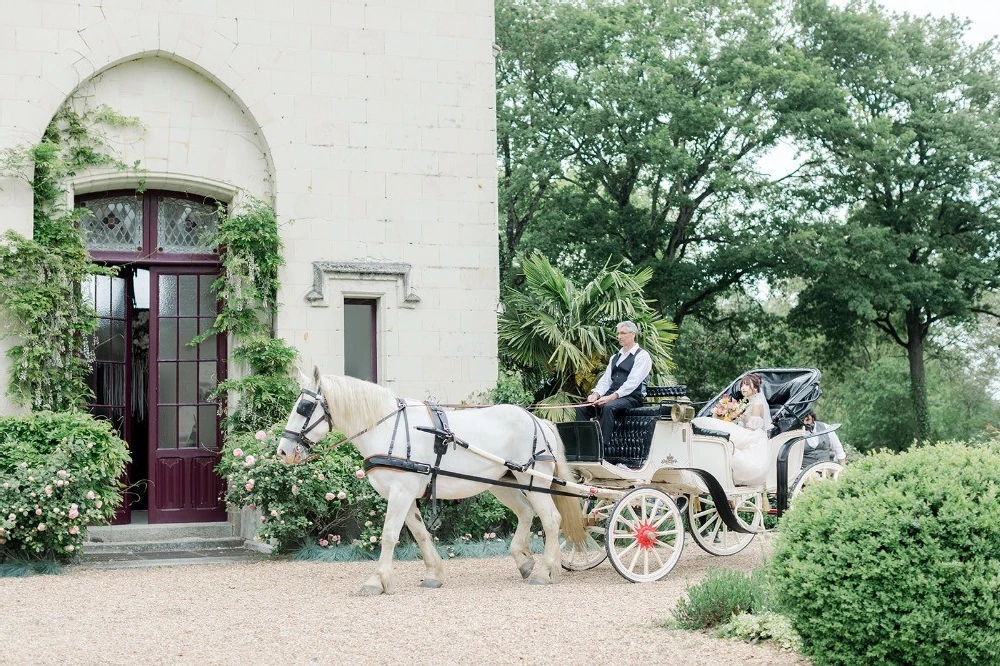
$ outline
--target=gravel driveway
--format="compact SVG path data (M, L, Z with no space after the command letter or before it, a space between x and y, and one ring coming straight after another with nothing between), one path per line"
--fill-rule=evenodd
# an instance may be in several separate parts
M692 632L660 630L653 624L667 618L686 585L700 579L710 567L749 569L762 564L768 547L760 538L743 553L729 558L713 558L688 540L682 560L667 578L655 584L629 584L606 563L586 573L565 572L558 585L535 587L522 582L511 558L468 559L447 561L445 587L434 591L417 587L423 571L421 562L397 563L397 593L364 599L353 594L372 571L373 563L305 563L284 561L124 570L71 570L63 575L0 580L0 664L394 664L609 664L652 663L678 665L808 664L801 656L781 653L768 645L751 645Z

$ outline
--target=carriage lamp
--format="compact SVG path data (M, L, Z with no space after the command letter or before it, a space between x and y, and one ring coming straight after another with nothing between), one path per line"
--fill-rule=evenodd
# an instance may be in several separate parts
M672 420L676 422L689 422L694 418L695 414L694 408L690 403L690 399L683 395L675 401L672 406L670 412Z

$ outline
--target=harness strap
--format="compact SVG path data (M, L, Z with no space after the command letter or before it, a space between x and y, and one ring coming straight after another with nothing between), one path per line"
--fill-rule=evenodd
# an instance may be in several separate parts
M443 455L447 452L449 443L457 444L457 440L448 423L447 417L443 409L435 403L425 402L434 424L432 427L417 426L417 429L435 434L434 449L436 459L430 473L431 478L428 490L432 503L432 522L436 520L438 515L436 489L437 477L440 472L440 465Z
M397 408L393 431L388 449L387 454L391 456L393 451L395 440L398 430L401 414L405 413L405 404L401 399L397 398L396 400L397 404ZM407 438L408 436L408 427L407 429ZM410 458L408 454L406 458Z
M433 468L429 465L401 458L381 455L376 455L365 459L363 466L366 472L373 468L388 468L428 475L433 474L488 484L513 488L528 492L534 492L578 498L597 499L596 495L585 495L548 488L534 487L519 483L493 479ZM566 486L568 481L554 476L552 483L559 485Z

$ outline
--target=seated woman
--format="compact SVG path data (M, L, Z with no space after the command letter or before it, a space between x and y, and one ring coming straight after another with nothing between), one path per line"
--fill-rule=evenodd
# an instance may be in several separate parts
M769 406L761 390L761 377L755 373L749 373L740 384L740 391L747 401L745 408L733 422L713 417L698 417L692 421L697 427L727 432L734 447L732 463L733 480L737 485L755 486L764 482L770 467L768 437L768 433L772 427Z

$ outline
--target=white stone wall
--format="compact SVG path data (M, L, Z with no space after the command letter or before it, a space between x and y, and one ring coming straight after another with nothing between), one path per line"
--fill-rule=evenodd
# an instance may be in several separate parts
M286 249L277 329L302 352L302 365L336 373L343 369L343 298L365 296L379 298L380 381L401 395L457 401L494 383L496 371L497 242L492 0L25 0L0 0L0 148L36 143L58 106L76 94L89 104L106 103L121 112L138 116L146 128L109 137L126 159L141 159L148 184L228 198L238 189L274 198ZM31 233L31 193L24 182L0 178L0 228ZM317 284L322 297L305 298L318 289L312 262L409 263L405 293L402 276L341 271L323 272ZM82 173L72 185L78 193L127 184L130 174Z

